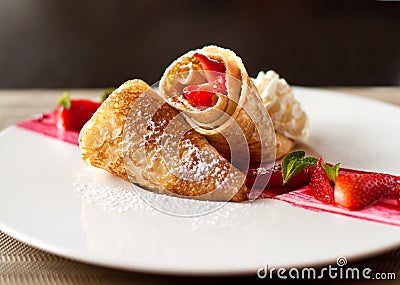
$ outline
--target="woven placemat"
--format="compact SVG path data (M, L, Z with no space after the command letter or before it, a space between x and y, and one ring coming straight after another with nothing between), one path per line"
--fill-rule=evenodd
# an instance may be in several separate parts
M60 257L35 248L17 240L0 231L0 284L148 284L205 284L213 284L230 283L234 280L249 283L257 280L256 271L253 276L195 278L191 277L182 277L137 273L117 270L90 265ZM348 266L362 269L367 267L372 269L373 272L396 273L396 279L400 280L400 247L399 249L380 255L350 264ZM325 282L331 282L335 284L346 284L351 280L332 280L326 279Z
M6 234L0 231L0 282L11 284L106 284L126 284L122 282L132 281L141 282L145 280L145 275L136 274L94 266L74 261L54 255L30 246L13 238Z

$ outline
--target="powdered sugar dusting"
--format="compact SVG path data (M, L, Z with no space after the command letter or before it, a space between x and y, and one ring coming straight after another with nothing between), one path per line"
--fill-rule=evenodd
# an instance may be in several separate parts
M132 188L129 183L117 177L115 177L110 174L106 173L101 170L87 167L89 168L85 168L85 172L76 174L73 184L74 189L88 204L95 204L105 209L115 211L121 213L131 209L149 210L151 207L144 202L141 198Z
M176 197L168 195L151 192L151 191L137 187L136 191L143 199L153 207L159 211L166 214L175 216L188 217L193 217L206 215L224 207L226 204L226 202L222 202L206 201L186 198Z
M208 147L203 148L201 149L188 139L183 139L179 142L175 141L175 137L171 137L162 145L163 159L170 172L184 180L197 181L204 180L211 176L217 178L226 173L222 173L221 168L217 166L220 164L220 160L214 152Z
M92 204L104 209L120 213L131 211L148 211L152 214L163 213L170 215L190 217L213 213L224 206L227 202L222 202L204 201L192 199L176 197L168 195L156 193L121 179L102 170L87 166L84 171L76 174L73 183L73 188L88 205ZM224 211L220 217L226 216L227 212Z

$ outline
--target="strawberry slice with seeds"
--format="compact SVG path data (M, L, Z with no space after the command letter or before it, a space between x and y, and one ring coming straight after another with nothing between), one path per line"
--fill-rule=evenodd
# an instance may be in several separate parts
M358 210L367 207L380 199L388 196L398 190L397 178L389 174L375 173L360 173L362 174L353 173L351 174L345 174L341 175L336 179L335 184L334 198L336 203L350 210Z
M400 183L396 184L398 185L384 198L394 199L399 201L400 203Z
M313 193L314 197L321 201L325 203L332 204L334 201L334 196L333 187L330 179L329 179L325 169L327 166L323 161L322 157L319 157L313 173L312 173L310 181L310 186Z

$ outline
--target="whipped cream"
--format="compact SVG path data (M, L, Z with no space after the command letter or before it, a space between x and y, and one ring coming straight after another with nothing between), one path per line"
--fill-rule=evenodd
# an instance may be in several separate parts
M260 94L263 103L269 113L275 127L275 131L293 139L302 139L308 135L309 125L309 120L307 115L302 108L299 102L295 98L292 89L286 81L285 79L279 77L279 74L272 70L265 72L261 70L253 81Z

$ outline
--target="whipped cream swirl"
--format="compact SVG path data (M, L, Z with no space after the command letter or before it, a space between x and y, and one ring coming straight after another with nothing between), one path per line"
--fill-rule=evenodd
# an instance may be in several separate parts
M308 135L309 125L309 120L307 115L299 103L295 98L292 89L286 81L285 79L279 77L279 74L272 70L265 72L261 70L253 81L259 92L264 105L269 113L274 125L275 131L293 139L302 139Z

